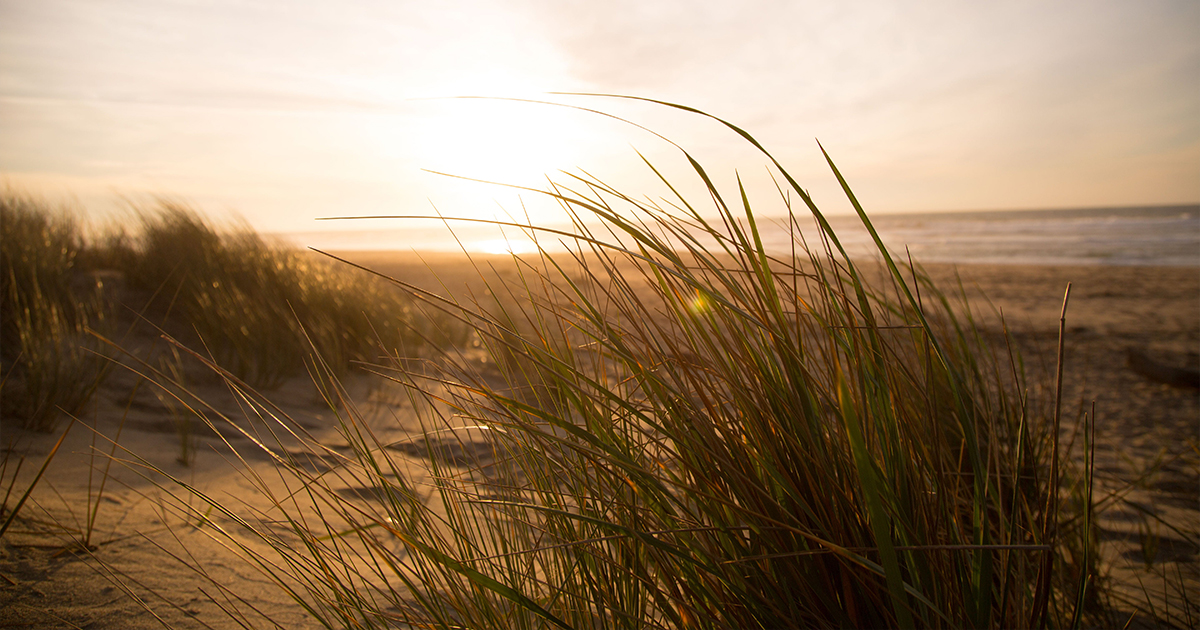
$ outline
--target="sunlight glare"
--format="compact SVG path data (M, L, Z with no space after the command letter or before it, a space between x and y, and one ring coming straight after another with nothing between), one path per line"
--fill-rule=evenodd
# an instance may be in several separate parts
M546 175L554 176L559 170L571 170L579 166L589 133L579 114L566 109L539 104L480 99L447 99L438 101L435 110L418 132L416 151L421 168L462 177L522 186L544 187Z

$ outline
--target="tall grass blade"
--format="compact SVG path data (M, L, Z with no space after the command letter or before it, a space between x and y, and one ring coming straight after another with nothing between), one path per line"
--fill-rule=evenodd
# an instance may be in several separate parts
M37 473L16 504L10 511L4 522L0 527L0 537L6 532L44 475L67 436L74 423L74 419L68 425L54 445L47 454L42 464Z
M844 381L839 383L839 400L858 474L865 496L871 527L874 532L884 570L894 612L901 628L915 628L906 597L902 575L891 533L891 521L882 505L880 484L874 465L867 451L857 411L861 403L853 399Z

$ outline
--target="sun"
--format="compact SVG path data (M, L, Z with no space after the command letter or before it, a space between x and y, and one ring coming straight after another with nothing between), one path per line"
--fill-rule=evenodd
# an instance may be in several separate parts
M417 144L414 149L419 166L424 169L461 177L490 181L509 185L543 187L546 177L581 166L587 148L594 140L581 112L546 104L505 100L472 98L468 99L440 99L417 129Z

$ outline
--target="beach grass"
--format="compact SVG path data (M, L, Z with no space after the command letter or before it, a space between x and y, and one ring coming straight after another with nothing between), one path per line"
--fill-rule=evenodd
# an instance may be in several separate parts
M86 333L89 328L104 330L110 310L98 294L75 282L79 256L84 247L78 223L66 211L54 211L29 199L8 195L0 196L0 318L0 346L1 412L7 418L20 418L22 426L41 431L54 430L62 413L76 414L86 406L108 368L101 345Z
M283 477L248 475L267 503L254 507L221 502L169 474L182 508L192 496L202 500L218 535L326 627L542 628L1017 627L1073 626L1084 622L1097 589L1089 475L1070 466L1059 449L1060 417L1054 382L1031 382L1013 345L986 340L967 307L938 290L911 261L897 260L879 243L883 275L871 275L847 255L812 199L765 150L781 183L779 200L751 200L744 189L719 190L699 162L683 154L709 195L652 202L589 177L570 175L547 190L577 222L571 253L512 257L517 280L492 285L490 301L452 298L389 279L423 309L471 329L484 357L446 346L418 366L399 353L373 369L404 387L425 431L401 442L385 440L355 405L314 342L315 370L348 448L332 449L281 413L236 370L209 364L251 406L253 416L305 442L306 458L262 446ZM820 243L797 242L793 257L772 257L763 249L756 217L781 211L820 227ZM870 232L871 222L830 160L829 164ZM1084 489L1080 501L1059 500L1064 484ZM253 614L228 602L229 613L250 625ZM535 240L551 231L525 226ZM761 150L749 133L724 123Z
M428 340L454 337L419 317L405 297L377 279L351 273L309 253L267 242L250 230L220 230L186 207L169 201L140 211L138 224L110 228L91 239L71 212L13 194L0 195L4 239L0 272L4 417L40 431L53 431L63 413L74 416L83 410L113 364L111 341L130 347L132 337L168 335L179 338L254 386L268 389L313 367L306 360L313 349L341 376L357 361L377 361L382 354L420 355ZM169 351L152 341L150 353Z
M215 229L186 206L165 201L151 211L142 212L140 230L130 253L129 239L114 239L102 258L126 262L123 269L131 285L155 296L145 306L151 320L170 321L172 311L185 326L174 330L190 343L201 342L205 352L240 378L260 388L273 388L288 378L307 372L309 348L318 352L328 364L343 374L353 361L376 361L383 350L417 352L421 342L421 325L402 295L375 279L348 272L300 250L268 243L250 229Z

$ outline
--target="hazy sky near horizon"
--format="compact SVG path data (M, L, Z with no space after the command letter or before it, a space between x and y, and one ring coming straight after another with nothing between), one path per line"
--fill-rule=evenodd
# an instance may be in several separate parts
M587 170L633 193L657 194L634 149L682 177L678 154L647 133L593 114L542 105L438 97L476 95L538 98L602 109L648 125L693 151L726 184L738 168L768 214L778 209L761 157L711 121L643 104L544 94L552 91L619 93L684 103L726 118L753 133L831 213L847 209L814 139L829 151L869 212L1066 207L1200 202L1200 3L1192 1L928 2L611 1L535 0L364 1L0 0L0 176L9 186L49 197L72 196L90 210L166 194L214 212L237 211L258 229L317 230L313 217L355 214L445 214L479 216L521 211L515 192L429 174L422 168L539 187L546 172Z

